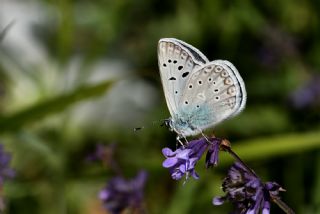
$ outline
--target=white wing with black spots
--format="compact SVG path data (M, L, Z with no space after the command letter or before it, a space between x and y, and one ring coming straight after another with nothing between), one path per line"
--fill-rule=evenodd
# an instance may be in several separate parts
M158 60L160 73L165 96L167 103L167 105L171 115L175 115L177 110L178 104L183 92L186 83L192 72L204 64L208 62L207 58L197 49L179 40L175 39L168 38L166 39L160 39L158 46Z

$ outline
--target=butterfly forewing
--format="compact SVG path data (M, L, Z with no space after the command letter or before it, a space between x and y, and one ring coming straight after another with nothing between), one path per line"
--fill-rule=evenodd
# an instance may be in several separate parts
M170 38L168 39L160 39L158 46L158 60L160 73L163 87L167 104L169 110L171 115L177 114L178 105L183 93L187 81L192 73L205 63L208 62L207 58L197 49L179 40Z

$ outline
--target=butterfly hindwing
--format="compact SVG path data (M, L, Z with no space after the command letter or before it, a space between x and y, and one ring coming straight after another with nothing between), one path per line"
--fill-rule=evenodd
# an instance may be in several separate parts
M180 108L179 112L183 112L185 118L194 129L194 134L198 133L205 129L213 126L225 119L239 113L244 107L246 100L246 94L243 81L238 72L230 62L222 60L217 60L206 64L198 69L199 70L193 72L185 86L184 93L179 103Z
M239 86L240 87L235 87L239 90L237 94L237 101L239 104L237 110L230 116L235 116L241 112L245 107L247 98L247 95L244 82L238 71L232 63L226 60L214 60L218 63L220 63L226 66L230 72L231 77L232 76L236 83L235 85Z

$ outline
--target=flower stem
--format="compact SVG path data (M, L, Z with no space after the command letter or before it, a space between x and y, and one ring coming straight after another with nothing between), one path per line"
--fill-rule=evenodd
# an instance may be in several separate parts
M295 214L295 212L286 204L278 197L275 197L271 195L271 197L272 201L278 205L286 214Z
M249 167L248 166L247 164L243 162L239 156L231 149L230 143L223 143L221 144L222 150L227 152L237 161L242 164L243 167L245 167L247 171L251 173L253 176L258 177L254 171Z

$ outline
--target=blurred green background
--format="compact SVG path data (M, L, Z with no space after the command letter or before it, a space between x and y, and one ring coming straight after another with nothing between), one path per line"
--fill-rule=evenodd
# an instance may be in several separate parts
M0 0L0 140L13 155L12 165L17 171L16 179L5 184L4 191L7 203L7 213L55 214L60 213L98 214L105 213L97 195L108 179L115 175L113 171L98 163L89 163L85 161L87 155L94 150L96 144L116 144L115 159L121 167L125 176L132 177L142 168L148 171L149 177L145 191L145 204L149 213L229 213L232 206L225 205L216 207L211 204L212 197L223 194L220 188L222 180L232 160L222 153L219 166L212 170L204 170L204 159L196 166L201 178L197 181L191 179L183 186L182 182L172 181L169 172L161 166L163 159L161 149L166 146L175 147L175 134L157 124L152 123L169 117L162 90L157 63L157 41L164 37L175 37L193 45L203 52L210 60L223 59L231 61L238 69L245 82L248 95L247 107L239 116L225 122L214 129L215 136L228 138L232 143L233 149L266 181L271 180L279 183L288 191L282 194L284 201L298 213L320 213L320 70L320 2L310 0L257 1L167 0L98 0L92 1ZM133 132L133 127L146 126L141 132ZM273 205L271 213L283 213L280 209Z

